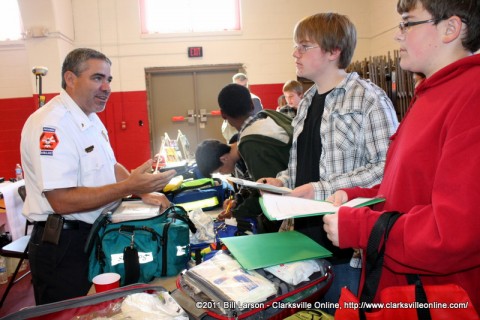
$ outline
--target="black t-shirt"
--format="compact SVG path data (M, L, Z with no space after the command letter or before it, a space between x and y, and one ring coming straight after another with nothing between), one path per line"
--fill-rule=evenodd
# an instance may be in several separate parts
M302 132L297 139L297 156L296 187L303 185L307 183L319 180L319 162L322 149L320 134L320 127L324 109L325 98L328 93L320 95L316 93L309 108Z
M297 167L295 187L320 180L319 167L320 156L322 152L322 146L320 134L320 129L326 97L330 91L323 94L316 93L313 98L304 123L304 128L297 141ZM322 216L308 217L295 219L295 230L296 230L308 236L332 252L335 257L330 260L334 263L343 263L348 262L352 255L352 249L342 250L332 244L328 238L323 228L323 221Z

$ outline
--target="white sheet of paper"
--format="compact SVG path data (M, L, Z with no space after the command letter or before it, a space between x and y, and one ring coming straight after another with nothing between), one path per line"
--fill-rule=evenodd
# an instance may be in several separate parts
M263 205L267 210L269 215L277 220L281 220L298 216L313 215L325 214L330 213L334 213L338 211L340 207L336 207L332 203L328 202L281 195L271 194L266 193L262 197ZM375 199L373 198L356 198L343 204L342 206L355 207Z
M237 178L233 177L227 177L226 179L234 183L245 186L245 187L249 187L257 189L268 192L280 194L286 194L291 192L292 190L288 188L284 187L279 187L267 184L254 182L252 181Z
M154 217L160 213L160 207L155 205L144 204L141 200L135 201L123 201L120 205L115 211L112 216L112 222L117 222L133 220L140 219L144 219Z

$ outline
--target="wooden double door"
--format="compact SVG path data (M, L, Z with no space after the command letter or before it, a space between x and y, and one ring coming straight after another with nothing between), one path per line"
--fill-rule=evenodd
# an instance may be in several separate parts
M193 155L198 144L205 139L216 139L224 141L221 131L222 119L220 114L217 100L218 94L223 87L232 82L232 77L235 73L243 71L242 64L194 66L182 67L158 67L146 69L147 90L150 130L151 152L153 157L159 150L162 138L166 132L171 139L176 139L179 130L188 138L190 145L190 150Z

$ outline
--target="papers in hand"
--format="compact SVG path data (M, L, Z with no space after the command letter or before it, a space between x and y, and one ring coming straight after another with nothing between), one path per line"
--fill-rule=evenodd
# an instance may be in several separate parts
M265 193L260 199L260 204L265 215L269 220L281 220L289 218L296 218L334 213L338 211L340 207L333 206L331 202L307 199L289 196L285 196ZM383 198L356 198L343 204L342 206L355 207L361 207L385 201Z
M272 193L281 194L286 194L291 192L292 190L288 188L284 187L279 187L267 184L254 182L252 181L237 178L231 177L227 177L227 181L228 180L236 184L242 185L246 187L250 187L253 188Z
M145 219L153 217L160 214L160 207L156 205L150 205L145 203L140 200L136 201L125 201L121 202L120 206L114 211L111 218L113 223L132 220Z

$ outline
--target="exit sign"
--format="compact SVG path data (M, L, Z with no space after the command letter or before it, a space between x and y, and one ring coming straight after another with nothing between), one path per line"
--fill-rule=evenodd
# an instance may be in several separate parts
M203 56L203 52L202 47L188 47L188 57L201 57Z

